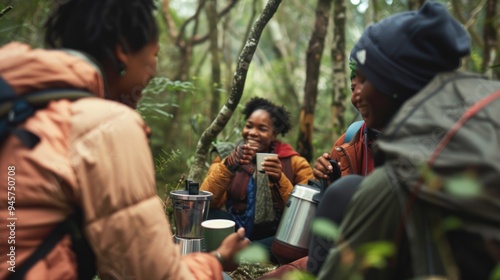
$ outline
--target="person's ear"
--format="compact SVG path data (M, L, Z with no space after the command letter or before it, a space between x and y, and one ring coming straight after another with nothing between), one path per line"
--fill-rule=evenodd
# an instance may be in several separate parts
M277 139L279 133L277 132L273 131L273 140Z
M117 44L115 48L115 53L117 60L126 64L127 64L128 60L128 55L125 51L123 47L119 44Z
M115 53L117 61L116 62L116 67L119 74L122 77L126 75L127 64L128 62L128 57L129 57L122 46L119 44L117 44L115 48Z

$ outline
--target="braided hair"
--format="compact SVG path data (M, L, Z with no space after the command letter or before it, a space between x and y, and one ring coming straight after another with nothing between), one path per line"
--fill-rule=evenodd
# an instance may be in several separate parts
M274 132L283 136L291 129L290 117L290 113L282 106L278 106L266 99L258 97L255 97L246 103L243 113L246 119L248 119L254 111L261 109L269 113L270 114L272 123L274 128Z
M115 48L118 43L126 53L134 53L158 38L158 27L152 12L156 7L153 0L65 0L58 7L49 17L45 25L46 32L45 37L45 45L54 48L69 48L87 53L102 63L108 61L116 64L119 63L115 55Z

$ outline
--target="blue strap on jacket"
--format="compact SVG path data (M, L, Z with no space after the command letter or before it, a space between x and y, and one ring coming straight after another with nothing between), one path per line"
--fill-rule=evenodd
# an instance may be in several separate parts
M349 143L353 138L356 133L357 133L364 123L363 119L359 121L353 122L348 128L346 131L344 141L344 143Z

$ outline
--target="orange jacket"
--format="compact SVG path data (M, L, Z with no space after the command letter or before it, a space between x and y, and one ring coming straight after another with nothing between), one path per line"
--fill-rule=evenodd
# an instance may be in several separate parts
M0 279L6 279L11 267L7 253L15 246L15 269L20 267L55 227L73 213L78 206L84 214L84 233L96 256L97 265L101 279L222 279L222 269L216 258L209 254L197 253L181 257L179 248L173 241L173 235L161 203L156 194L153 162L146 134L146 126L139 114L133 110L121 104L103 99L105 90L99 69L81 56L60 51L32 50L29 46L18 43L12 43L0 49L0 75L21 95L32 90L64 87L79 88L93 93L96 97L83 98L73 102L65 100L51 102L45 109L41 109L21 125L41 138L38 145L30 150L23 146L17 138L10 136L0 147L0 168L3 180L0 184L0 220L7 221L7 170L15 168L15 213L15 243L7 244L6 240L0 240ZM77 268L70 238L66 236L43 259L36 263L26 275L26 279L77 279ZM0 236L5 237L13 232L3 224L0 228Z
M224 163L225 158L222 162L219 156L212 163L209 169L206 177L202 184L200 189L211 192L213 193L213 197L210 203L211 208L219 209L226 205L228 188L235 176L235 174L228 170ZM286 175L282 173L282 175L278 183L273 185L272 187L277 187L283 202L286 202L295 184L307 184L308 180L314 178L310 164L306 159L298 155L293 155L291 158L291 165L292 173L294 177L292 181L289 180Z
M374 165L373 158L370 150L365 145L365 136L363 132L367 124L363 124L350 142L344 144L345 133L337 140L330 152L330 157L338 162L341 170L341 176L352 174L357 174L365 176L373 171Z

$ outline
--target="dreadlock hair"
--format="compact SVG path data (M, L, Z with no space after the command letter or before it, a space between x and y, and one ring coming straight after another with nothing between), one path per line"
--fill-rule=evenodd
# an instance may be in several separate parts
M152 12L156 8L153 0L67 0L62 2L49 17L45 25L46 32L45 37L45 45L54 48L69 48L87 53L101 63L109 61L118 66L119 61L115 56L115 48L118 43L126 53L139 51L147 44L158 38L158 27Z
M266 99L258 97L255 97L246 103L243 113L247 120L253 112L259 109L262 109L270 114L272 123L274 128L274 132L283 136L291 129L290 117L290 113L282 106L278 106Z

